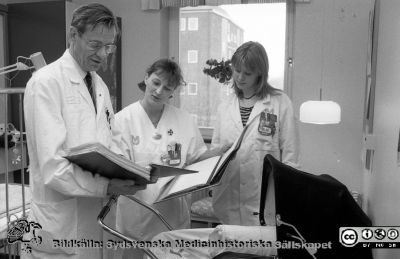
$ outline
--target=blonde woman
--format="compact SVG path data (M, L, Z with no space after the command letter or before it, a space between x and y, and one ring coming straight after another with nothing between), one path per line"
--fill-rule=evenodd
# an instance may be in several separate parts
M264 156L269 153L282 162L294 167L298 167L298 134L291 101L283 91L273 88L268 82L268 76L269 66L267 54L263 46L259 43L249 41L240 46L232 56L233 80L233 88L235 92L228 100L220 105L217 116L217 120L212 140L212 147L218 147L231 144L237 139L246 125L248 126L246 137L243 141L235 159L238 165L229 167L228 179L213 192L213 205L216 215L224 224L241 225L259 225L258 215L261 184L261 175Z

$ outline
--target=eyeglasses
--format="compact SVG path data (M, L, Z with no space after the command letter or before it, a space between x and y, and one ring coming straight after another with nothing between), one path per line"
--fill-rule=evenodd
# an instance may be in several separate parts
M97 52L104 47L105 51L107 55L115 52L116 48L117 48L115 44L104 44L98 41L89 41L85 39L85 38L81 36L81 37L85 42L89 49L95 52Z

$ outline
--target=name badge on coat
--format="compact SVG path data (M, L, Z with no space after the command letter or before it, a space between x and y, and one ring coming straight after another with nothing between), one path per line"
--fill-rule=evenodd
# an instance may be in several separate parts
M262 135L267 136L274 136L276 129L277 115L275 115L275 114L263 111L262 113L261 111L258 128L258 132Z
M167 153L162 155L161 157L161 161L164 163L169 165L170 166L176 166L180 165L181 161L181 150L182 146L180 143L176 143L174 142L167 145Z

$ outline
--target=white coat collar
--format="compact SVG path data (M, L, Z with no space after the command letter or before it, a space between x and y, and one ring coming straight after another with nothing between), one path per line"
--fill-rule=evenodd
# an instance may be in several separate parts
M260 114L264 109L265 111L266 105L268 105L271 101L271 97L269 93L265 98L262 99L257 101L254 106L250 115L248 121L249 122L255 117Z
M243 126L240 114L239 101L239 100L236 95L232 95L233 98L229 100L229 107L233 107L235 108L227 110L229 118L234 121L235 128L236 127L239 131L243 130ZM262 112L271 101L271 97L269 93L265 98L262 99L257 101L254 106L250 115L247 123L249 123L258 115Z
M235 94L233 94L232 93L231 98L229 101L228 107L233 107L233 109L229 109L226 111L228 115L227 114L228 118L229 119L233 120L234 123L233 124L239 131L240 133L243 129L243 126L240 114L239 104L239 100Z
M72 84L78 84L78 90L85 100L87 102L91 104L92 100L90 95L85 84L84 79L86 75L86 72L82 70L82 69L70 53L69 49L67 49L61 58L63 62L63 66L65 74ZM102 107L104 99L104 92L102 88L97 86L99 86L97 73L91 71L92 80L96 95L97 110L98 110L97 114L100 112L98 107Z
M72 56L70 53L69 49L67 49L61 58L63 61L65 71L70 81L78 84L82 82L86 75L86 72L82 70L78 63L76 61Z

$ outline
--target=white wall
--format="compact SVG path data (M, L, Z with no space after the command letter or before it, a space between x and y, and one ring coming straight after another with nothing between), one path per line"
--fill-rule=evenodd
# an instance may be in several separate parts
M363 118L368 36L369 12L372 7L371 0L324 0L296 4L295 17L293 92L292 100L298 116L300 104L307 100L319 100L320 87L322 87L322 100L333 100L341 104L342 114L342 120L340 124L334 125L316 125L300 123L300 132L302 169L307 172L318 174L325 173L330 174L342 182L350 189L361 192L363 175L361 159Z
M400 108L400 21L399 13L400 11L400 1L396 0L380 0L378 49L377 56L377 75L375 101L374 126L374 133L377 138L377 144L375 153L374 166L371 178L371 202L370 211L375 225L400 226L400 208L399 204L400 194L400 168L397 164L397 147L399 135L400 123L400 118L399 114ZM376 251L377 258L382 259L400 258L400 249L394 249L386 250L378 249Z

